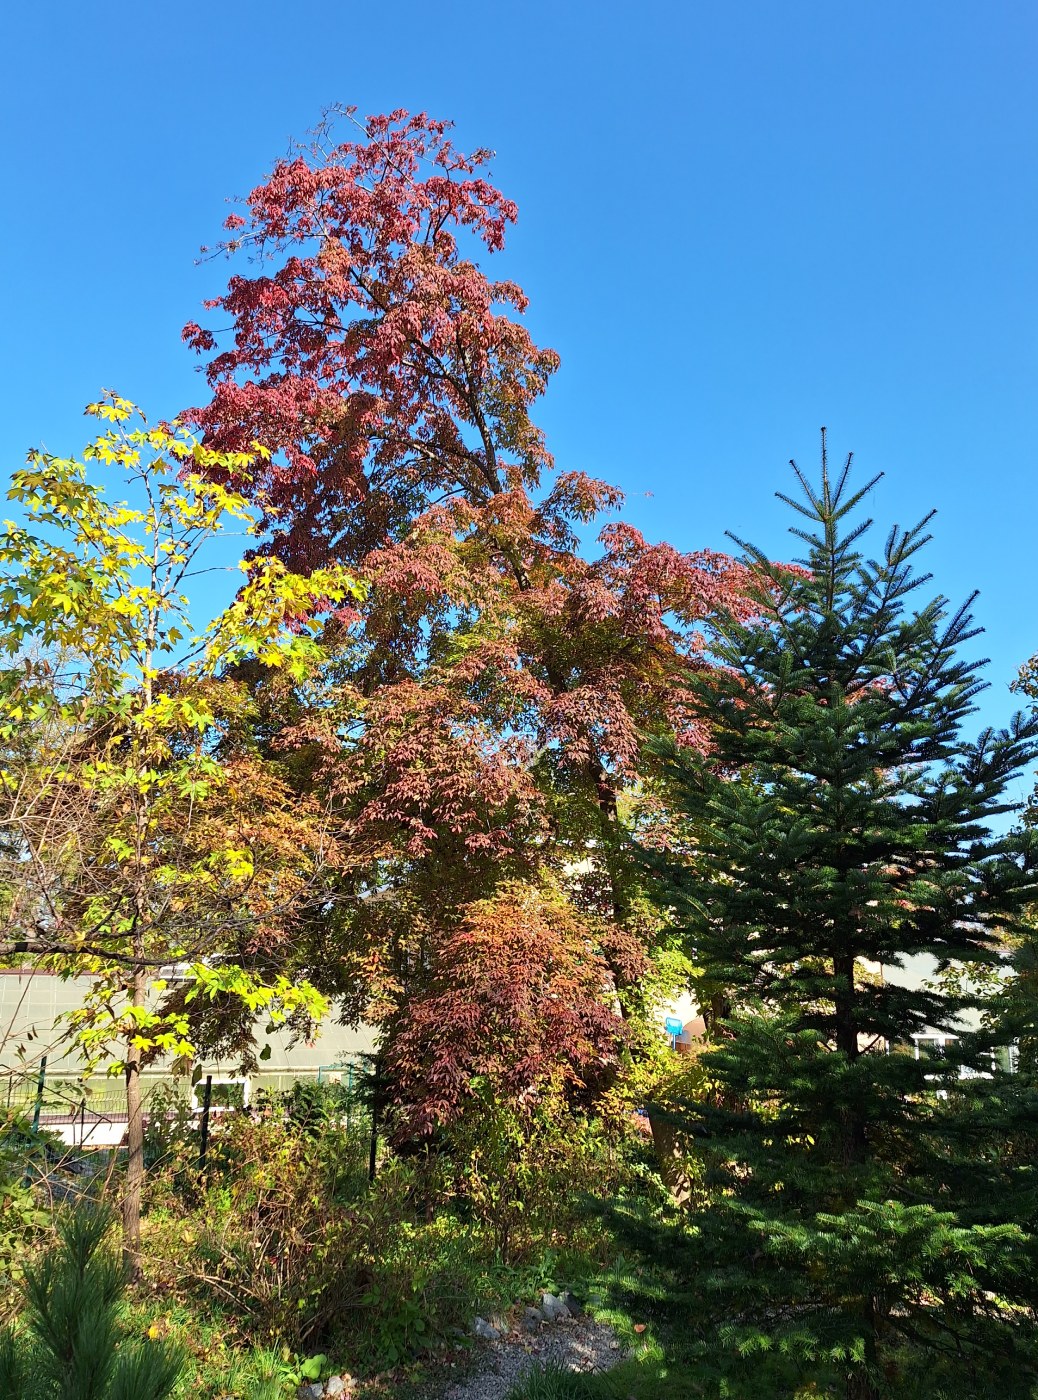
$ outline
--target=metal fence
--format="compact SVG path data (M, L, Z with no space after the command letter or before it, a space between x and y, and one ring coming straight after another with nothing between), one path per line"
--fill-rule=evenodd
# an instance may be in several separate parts
M0 1087L0 1104L5 1104L8 1120L19 1119L37 1129L53 1133L70 1147L113 1146L121 1139L127 1118L124 1093L114 1087L103 1092L87 1092L86 1087L75 1081L47 1078L44 1060L36 1072L8 1071L6 1087Z
M8 1120L16 1118L60 1137L68 1147L116 1147L121 1142L127 1120L125 1091L121 1083L101 1082L102 1087L65 1077L47 1077L45 1058L37 1068L0 1071L0 1106L6 1106ZM340 1091L347 1120L361 1107L368 1071L362 1056L345 1058L333 1065L319 1067L316 1074L290 1077L257 1075L250 1080L211 1079L209 1097L214 1114L249 1106L251 1094L261 1091L282 1095L295 1084L317 1084ZM154 1107L154 1094L159 1090L162 1115L173 1116L175 1110L168 1091L174 1088L197 1117L203 1110L201 1095L204 1081L192 1087L158 1075L143 1084L143 1114L147 1121Z

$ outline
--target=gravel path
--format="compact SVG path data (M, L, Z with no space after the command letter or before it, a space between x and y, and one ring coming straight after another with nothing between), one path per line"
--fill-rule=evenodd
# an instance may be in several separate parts
M588 1372L609 1370L622 1360L621 1346L611 1327L583 1317L554 1323L533 1334L512 1334L488 1345L477 1373L449 1387L443 1400L505 1400L513 1384L529 1370L549 1362L568 1370Z

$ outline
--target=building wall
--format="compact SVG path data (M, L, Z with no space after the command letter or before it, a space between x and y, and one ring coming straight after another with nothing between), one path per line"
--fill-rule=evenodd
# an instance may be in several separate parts
M47 1080L81 1081L83 1067L78 1048L69 1041L68 1028L61 1018L82 1004L87 978L63 979L54 974L40 971L0 970L0 1073L10 1081L34 1082L41 1060L45 1055ZM294 1042L291 1033L282 1027L267 1035L264 1018L257 1022L257 1046L270 1052L252 1079L267 1088L286 1087L297 1079L318 1077L374 1051L376 1040L375 1030L365 1024L353 1029L326 1020L313 1042ZM196 1068L217 1078L235 1078L238 1067L232 1062L199 1059ZM146 1069L141 1077L151 1083L170 1078L169 1060L160 1060ZM90 1079L90 1087L98 1093L111 1092L117 1087L100 1066Z

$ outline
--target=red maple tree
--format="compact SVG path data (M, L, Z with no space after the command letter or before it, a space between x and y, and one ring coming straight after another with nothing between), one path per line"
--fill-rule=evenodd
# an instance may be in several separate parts
M469 904L462 919L442 940L428 987L391 1043L387 1066L403 1108L405 1130L423 1132L452 1121L464 1108L472 1078L479 1074L494 1084L497 1099L519 1107L535 1105L548 1086L585 1088L615 1067L617 1048L624 1038L623 1024L610 1001L611 977L590 925L562 894L527 882L505 882L490 899Z
M427 1067L427 1103L448 1112L445 1084L472 1063L463 1014L447 1015L444 997L464 1003L492 984L495 946L505 968L517 961L516 895L503 918L500 891L546 876L567 889L584 943L565 918L540 919L540 935L569 967L573 946L590 947L591 983L560 980L584 1008L590 985L602 1002L635 986L645 940L618 799L643 777L641 736L647 731L679 733L690 744L704 739L684 713L682 679L700 652L698 623L718 605L741 597L743 572L727 555L648 544L633 526L614 520L602 528L597 558L581 554L577 529L621 504L620 492L580 471L557 472L531 412L559 358L534 344L519 318L527 301L517 284L487 278L475 256L500 249L517 209L487 179L488 151L461 154L451 142L449 124L400 111L359 122L348 107L329 114L309 146L294 149L229 217L220 251L253 263L205 306L232 324L223 337L192 323L183 334L203 357L212 398L189 415L216 447L240 448L257 438L273 451L264 491L274 550L296 569L347 561L369 586L366 602L336 623L351 642L337 675L340 704L295 711L286 730L310 755L305 781L325 787L337 804L348 861L339 913L317 929L307 956L344 995L350 1011L380 1017L386 1026L387 1058L410 1102L423 1101L410 1065ZM576 1037L569 1052L524 1016L516 1022L575 1069L581 1044L600 1061L601 1038ZM486 975L469 982L451 972L478 947ZM336 139L336 120L354 125L348 140ZM555 955L537 944L545 968ZM601 957L612 987L597 977Z

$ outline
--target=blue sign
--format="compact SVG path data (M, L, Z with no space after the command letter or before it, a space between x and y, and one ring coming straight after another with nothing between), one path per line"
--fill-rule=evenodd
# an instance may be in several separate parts
M684 1029L682 1020L677 1017L669 1016L665 1018L665 1029L667 1034L674 1037L680 1036Z

